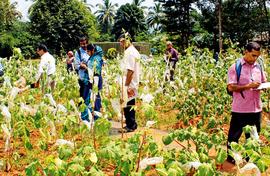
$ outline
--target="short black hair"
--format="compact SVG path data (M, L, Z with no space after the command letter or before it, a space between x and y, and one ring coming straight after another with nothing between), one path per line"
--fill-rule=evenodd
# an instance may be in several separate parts
M87 50L92 51L95 49L95 45L91 43L87 45Z
M123 38L123 39L127 40L127 39L131 41L132 41L131 35L127 32L122 34L121 34L118 39L118 41Z
M44 44L39 44L37 48L39 50L43 50L45 52L49 51L48 50L46 45Z
M85 39L88 43L88 38L87 37L83 35L84 36L80 36L79 39L80 43L82 41L85 41Z
M260 51L260 45L256 42L250 42L246 45L245 50L248 50L246 51L251 52L253 49L257 51Z

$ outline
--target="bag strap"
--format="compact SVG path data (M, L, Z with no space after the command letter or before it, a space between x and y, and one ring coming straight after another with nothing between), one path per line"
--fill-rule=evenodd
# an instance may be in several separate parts
M237 85L240 79L241 71L242 68L241 59L242 58L240 58L236 61L235 66L236 73L237 79ZM243 99L245 99L243 92L244 91L240 91L240 93Z
M235 64L235 68L237 77L237 85L238 83L240 78L242 66L241 61L241 59L238 59Z
M80 47L77 51L77 52L79 56L80 62L81 60L81 54Z

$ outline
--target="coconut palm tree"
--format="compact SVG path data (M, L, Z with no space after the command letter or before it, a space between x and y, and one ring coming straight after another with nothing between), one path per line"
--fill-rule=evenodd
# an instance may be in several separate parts
M1 29L3 29L11 27L12 23L17 19L22 17L21 13L18 11L16 9L17 2L10 4L9 0L3 0L0 4L0 23Z
M132 4L133 4L140 8L144 9L148 8L146 6L142 6L142 3L146 1L144 0L133 0Z
M147 23L149 26L150 27L154 29L154 31L160 31L162 26L161 24L161 20L164 18L164 14L162 9L162 5L159 3L155 3L154 6L151 7L150 6L148 15L147 19Z
M109 33L114 23L114 19L116 11L116 9L118 6L118 4L113 4L109 1L111 0L103 0L103 4L100 3L96 5L99 9L94 13L97 14L97 18L100 23L101 23L102 27L102 32L107 33Z

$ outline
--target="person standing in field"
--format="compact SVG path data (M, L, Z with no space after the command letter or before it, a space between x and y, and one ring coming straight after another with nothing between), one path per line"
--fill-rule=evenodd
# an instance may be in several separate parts
M165 55L166 63L168 68L166 69L169 69L169 77L170 81L173 81L174 79L174 74L176 66L176 62L178 61L178 54L177 50L173 48L172 42L168 41L167 40L166 45ZM168 79L166 75L166 77L165 76L167 82Z
M67 68L67 72L69 73L73 71L74 69L74 64L75 58L72 51L68 51L66 60Z
M124 49L123 64L124 68L123 69L124 77L123 81L124 81L125 88L127 89L127 96L128 98L126 106L124 109L124 113L126 120L126 125L123 130L123 132L131 132L136 130L137 129L137 125L135 117L135 109L131 106L135 106L136 100L136 98L138 94L139 78L140 74L140 66L139 62L140 58L141 57L139 52L138 51L131 42L131 38L129 34L125 33L119 37L120 46Z
M261 126L260 126L262 110L262 103L260 97L260 90L256 90L261 83L266 82L266 76L263 70L262 65L259 64L257 60L260 55L260 45L255 42L251 42L246 45L243 58L240 58L241 70L239 77L238 78L237 74L236 62L228 69L228 80L227 85L228 91L233 93L232 114L228 136L227 146L227 150L231 149L230 142L238 142L239 139L242 133L242 128L247 125L256 126L258 132L260 132ZM235 162L233 158L228 154L227 161L234 164ZM245 134L246 138L250 138L249 134Z
M81 36L79 40L80 44L80 48L76 51L75 56L75 69L78 74L79 78L78 83L79 81L79 85L80 97L82 97L84 101L84 102L87 107L81 114L81 119L89 121L89 117L88 110L91 112L92 111L90 101L90 93L91 85L89 81L87 62L89 58L89 54L88 56L87 51L88 40L85 36Z
M100 95L102 88L103 84L102 75L103 57L103 51L101 47L90 43L91 44L87 45L87 52L90 57L89 58L87 61L88 73L88 79L92 79L93 80L89 80L91 84L90 97L93 90L93 85L96 84L97 84L98 89L96 93L97 93L95 97L94 111L100 112L101 106L101 95ZM97 120L99 116L95 115L94 115L94 119ZM91 73L88 72L92 71L91 72ZM91 104L90 101L89 104Z
M41 79L42 80L43 79L45 87L42 87L43 94L45 90L45 88L50 88L52 92L53 91L55 86L55 75L54 75L56 71L55 60L55 58L49 53L47 48L44 44L40 44L37 48L37 53L41 58L41 60L39 66L38 72L36 76L36 82L30 86L34 87L38 87Z

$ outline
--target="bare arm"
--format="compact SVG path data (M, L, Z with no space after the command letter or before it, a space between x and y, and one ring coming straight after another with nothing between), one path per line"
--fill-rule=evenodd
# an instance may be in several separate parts
M126 78L125 86L129 86L131 82L132 78L134 72L133 71L128 69L128 70ZM128 93L128 97L132 97L136 94L135 93L133 89L128 87L127 92Z
M245 85L229 84L228 86L228 90L232 92L239 92L253 88L257 88L260 84L259 82L252 82L250 83Z
M129 86L131 82L132 78L134 72L133 71L128 69L125 83L125 86Z

